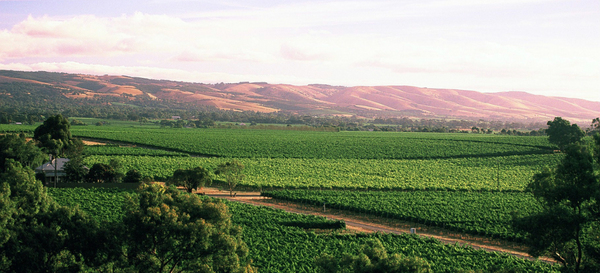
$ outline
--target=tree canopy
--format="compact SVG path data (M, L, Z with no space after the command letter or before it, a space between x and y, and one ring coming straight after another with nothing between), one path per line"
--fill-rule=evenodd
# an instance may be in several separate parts
M93 230L96 226L80 209L58 206L46 193L45 189L41 182L36 180L33 171L27 168L23 168L21 164L11 159L8 163L7 171L0 176L0 212L1 216L0 225L0 271L5 272L80 272L83 265L83 248L87 245L88 231Z
M216 175L221 175L225 176L226 182L229 188L231 197L233 194L233 190L237 184L243 180L245 176L242 172L245 166L236 160L232 160L232 161L219 164L215 172Z
M565 120L560 117L555 117L553 121L547 121L548 128L546 131L550 143L557 145L562 151L567 145L575 143L580 141L585 135L584 131L576 124L572 124L567 120Z
M90 169L85 178L86 182L91 183L115 183L119 182L119 175L113 167L109 165L102 163L95 163Z
M34 168L42 164L47 157L40 149L31 142L26 141L25 135L6 134L8 135L0 135L0 172L6 171L6 163L8 159L12 159L18 162L23 166Z
M59 114L60 115L52 116L45 120L42 125L38 126L34 131L34 138L42 149L48 153L57 156L66 156L73 157L81 154L83 147L83 143L79 140L72 137L70 130L70 123L66 118Z
M85 182L86 176L88 175L89 169L83 163L83 159L80 157L76 157L71 159L65 163L63 169L65 173L65 178L66 182L73 183L80 183Z
M187 192L190 193L194 190L204 187L206 185L211 185L212 181L212 178L209 171L200 166L192 169L183 170L185 169L179 169L174 172L173 176L169 179L168 184L178 186L184 187Z
M253 270L246 261L248 250L241 238L242 233L241 228L232 224L230 214L226 205L219 200L201 199L196 195L184 193L173 187L169 188L156 184L143 185L139 194L129 199L126 206L126 215L123 221L125 229L124 242L127 246L128 263L140 272L171 272L175 269L180 272L249 272Z
M241 239L242 233L241 228L233 225L226 205L220 201L211 199L201 200L198 196L181 192L174 187L168 188L157 184L145 185L136 194L132 194L125 205L125 216L121 222L98 222L77 208L61 206L50 198L41 182L35 179L34 171L12 158L5 158L5 171L0 174L0 272L218 272L254 272L247 258L248 249ZM22 145L20 137L15 145Z
M598 272L600 268L600 242L598 235L592 232L600 227L600 180L598 176L598 170L600 166L598 159L599 154L594 155L593 150L598 151L600 146L600 136L596 136L596 143L592 146L584 144L572 144L565 147L565 158L554 168L548 169L535 175L526 189L538 198L543 206L543 211L538 214L522 218L518 218L515 222L515 227L529 233L528 243L531 247L529 253L535 256L547 255L562 263L566 271L579 272Z

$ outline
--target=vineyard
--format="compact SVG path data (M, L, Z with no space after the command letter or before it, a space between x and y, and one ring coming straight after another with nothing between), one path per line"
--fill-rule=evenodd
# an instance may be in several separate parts
M556 166L564 155L556 152L546 137L523 137L486 134L399 133L379 132L317 132L311 131L162 128L155 126L131 126L121 124L102 126L74 126L71 130L74 136L128 144L122 145L86 146L84 164L90 167L96 163L109 163L113 158L120 159L123 173L134 169L156 181L167 181L177 169L189 169L201 166L213 172L218 165L235 159L244 165L244 178L236 187L257 190L270 197L299 203L321 205L325 203L328 207L417 223L463 233L519 242L528 235L516 232L509 226L513 214L530 215L540 210L539 204L530 194L523 191L534 175L549 166ZM316 233L311 228L339 229L343 224L311 216L294 215L264 207L256 207L235 203L228 203L233 214L233 221L244 228L244 240L249 246L251 259L261 272L316 272L313 259L323 252L338 256L345 252L356 254L365 241L377 237L390 252L422 257L430 263L436 272L452 272L474 270L514 269L519 272L551 272L558 269L544 263L527 261L510 256L476 250L409 235L350 235L335 231ZM122 213L120 205L129 191L76 189L48 189L60 204L71 206L78 205L99 221L119 221ZM23 132L31 134L35 126L0 125L0 132Z
M324 204L328 207L379 216L392 219L398 219L426 225L440 227L450 230L477 235L516 241L522 240L526 234L514 232L511 227L510 222L514 213L526 216L540 211L540 204L530 193L514 192L473 192L429 191L388 192L342 191L334 191L328 190L318 191L296 190L281 190L277 191L264 192L262 195L279 199L320 206Z
M554 164L561 158L559 154L508 156L489 158L469 158L414 160L375 160L342 159L242 158L237 159L245 166L245 178L240 185L262 188L343 188L356 189L411 190L437 189L450 190L490 190L521 191L533 175L544 167ZM120 158L126 170L135 169L139 171L145 176L164 181L180 168L185 169L201 166L213 170L218 164L231 160L226 158L134 156L88 156L85 163L90 166L96 163L108 163L111 158Z
M520 272L558 272L558 268L539 261L532 262L505 254L493 253L456 245L445 245L434 239L421 238L415 235L367 234L344 234L334 231L317 233L289 223L311 223L318 225L328 221L321 217L287 213L283 211L264 207L257 207L240 203L228 202L234 223L242 226L244 234L243 238L250 250L249 257L260 272L317 272L314 263L315 257L323 253L327 253L339 256L343 253L356 254L367 240L377 238L382 242L388 251L406 256L418 256L427 260L432 266L433 272L451 272L475 270L488 271L502 269ZM109 221L122 218L122 210L99 210L94 207L111 207L122 202L124 194L136 194L106 189L55 189L49 191L56 201L64 205L72 206L77 204L94 218ZM85 205L86 200L99 200L92 205ZM105 213L111 214L108 218Z
M99 127L79 127L71 129L74 136L110 140L168 149L181 152L211 156L238 158L301 158L340 159L423 159L502 156L513 155L548 154L554 151L545 137L519 137L488 135L413 133L358 132L317 132L266 130L199 129L160 129L101 126Z
M73 207L78 206L86 212L98 222L117 222L121 220L123 213L123 203L127 195L135 193L131 191L114 188L48 188L48 192L60 205Z
M186 157L190 154L185 153L170 151L155 149L150 149L139 147L135 147L115 145L91 145L85 147L85 155L94 155L117 156L125 155L136 156L181 156Z

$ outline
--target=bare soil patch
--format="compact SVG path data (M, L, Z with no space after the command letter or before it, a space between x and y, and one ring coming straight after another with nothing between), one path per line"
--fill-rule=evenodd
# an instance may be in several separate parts
M104 142L101 142L88 140L84 140L82 139L83 144L86 145L105 145L108 143Z

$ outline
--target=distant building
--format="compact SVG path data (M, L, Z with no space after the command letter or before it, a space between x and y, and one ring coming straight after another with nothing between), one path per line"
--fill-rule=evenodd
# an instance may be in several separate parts
M55 182L55 178L57 178L57 182L63 182L66 175L64 171L65 162L66 163L70 161L68 158L56 158L51 160L36 168L35 171L37 173L42 173L45 175L45 179L44 183L49 184Z

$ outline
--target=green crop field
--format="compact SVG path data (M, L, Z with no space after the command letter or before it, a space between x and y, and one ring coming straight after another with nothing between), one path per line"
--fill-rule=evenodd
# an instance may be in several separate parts
M234 223L242 226L244 233L243 238L250 250L249 257L260 272L318 272L313 263L315 258L324 252L338 256L344 253L356 254L367 240L375 238L380 240L389 252L398 253L404 256L417 256L425 259L431 264L434 272L452 272L474 270L512 269L518 272L558 272L558 268L539 261L529 261L505 254L493 253L455 245L445 245L434 239L421 238L415 235L399 235L369 234L343 235L334 231L318 234L289 223L322 223L326 220L320 217L288 213L280 210L231 202L226 202L230 209ZM121 219L122 210L110 210L111 217L105 217L105 212L94 208L98 206L112 206L122 203L122 194L118 191L107 189L69 189L59 188L48 191L58 203L71 206L79 205L82 209L98 220ZM87 205L88 200L103 200L93 206Z
M213 172L219 164L235 159L243 163L245 177L238 187L249 187L269 192L270 196L295 202L316 204L325 202L331 207L435 226L463 233L520 241L528 235L514 232L509 224L512 213L517 211L524 215L535 213L540 207L528 193L522 192L533 176L544 168L556 165L563 157L544 137L526 137L474 134L407 133L385 132L319 132L309 131L167 128L122 121L102 126L72 126L73 136L127 143L138 147L90 146L86 148L84 162L89 167L96 163L109 163L113 157L121 160L124 172L135 168L144 176L160 181L168 180L177 169L188 169L201 166ZM483 252L408 235L343 235L336 233L316 234L301 227L333 224L323 219L288 214L281 211L229 202L234 222L244 227L244 239L250 247L250 256L261 272L316 272L313 259L321 253L340 255L345 251L356 255L361 244L370 238L378 237L389 251L410 256L420 256L430 262L436 272L454 272L462 270L491 270L495 268L516 268L522 272L550 272L557 269L543 263L526 261L505 255ZM100 221L118 221L120 210L116 208L130 191L107 193L100 189L96 192L79 189L49 189L50 193L62 204L71 206L78 205ZM36 126L16 125L0 125L0 132L23 132L31 134ZM83 120L89 124L97 120Z
M204 129L160 129L111 126L84 126L72 128L73 136L110 140L158 147L188 153L222 157L241 158L312 158L335 159L418 159L503 156L510 155L549 154L554 150L545 137L522 137L470 134L405 133L377 132L321 132L266 130Z
M114 188L47 188L49 193L60 205L72 207L78 206L96 220L100 222L104 221L113 222L120 221L123 215L123 203L127 195L131 194L135 194L133 191Z
M89 145L91 146L86 146L85 150L84 155L101 155L114 156L121 155L144 156L182 156L186 157L190 154L185 153L169 151L157 149L151 149L140 147L129 147L127 146L123 147L118 145Z
M240 185L267 188L305 188L402 189L499 190L519 191L523 189L533 175L545 166L555 165L562 156L556 154L538 155L510 156L487 158L469 158L414 160L387 160L329 159L292 159L244 158L238 159L245 167L245 178ZM185 169L201 166L214 170L218 164L231 160L227 158L173 157L138 156L89 156L84 162L89 166L98 163L108 163L112 157L119 158L124 164L125 171L135 169L141 172L143 176L148 176L160 180L166 180L177 169Z
M311 190L281 190L277 191L264 192L263 195L279 199L322 206L325 202L327 207L375 215L388 218L405 220L430 226L436 226L448 229L471 234L518 241L523 239L526 234L514 232L510 224L514 213L526 216L539 212L541 208L540 204L530 193L516 192L485 192L421 191L393 192L338 191L328 190L319 191Z

